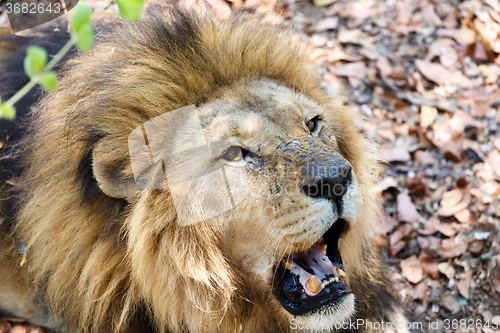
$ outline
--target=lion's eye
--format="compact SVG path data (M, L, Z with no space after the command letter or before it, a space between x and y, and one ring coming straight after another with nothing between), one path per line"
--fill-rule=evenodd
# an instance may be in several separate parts
M233 146L229 148L223 156L223 158L229 161L234 161L232 162L240 161L243 157L242 151L241 147L235 146Z
M311 134L312 133L316 131L318 127L319 118L317 116L308 121L306 125Z

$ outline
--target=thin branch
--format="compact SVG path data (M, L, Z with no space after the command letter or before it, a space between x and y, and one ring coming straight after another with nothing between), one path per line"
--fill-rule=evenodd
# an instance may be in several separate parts
M48 63L44 67L39 74L33 76L28 83L9 99L5 103L12 105L16 103L32 89L35 85L39 83L41 75L51 70L69 51L75 44L76 40L76 37L72 36L66 43ZM90 21L92 21L103 11L111 4L113 0L107 0L103 5L98 8L92 13L90 17Z

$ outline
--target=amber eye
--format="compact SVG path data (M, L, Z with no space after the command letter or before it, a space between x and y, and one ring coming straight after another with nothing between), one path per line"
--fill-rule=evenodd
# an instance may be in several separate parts
M316 131L318 127L318 123L319 119L318 117L315 117L313 118L307 122L306 127L307 125L308 130L312 133Z
M241 147L237 146L233 146L229 148L223 156L223 158L229 161L234 161L232 162L240 161L243 157L242 151Z

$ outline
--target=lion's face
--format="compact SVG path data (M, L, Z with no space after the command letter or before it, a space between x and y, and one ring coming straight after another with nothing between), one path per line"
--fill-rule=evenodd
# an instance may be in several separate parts
M357 176L339 150L337 136L342 129L329 121L329 111L302 95L268 80L256 80L221 89L207 102L197 108L207 142L213 143L211 153L215 171L223 167L233 198L233 208L205 223L216 225L221 232L221 249L242 281L241 296L266 308L282 321L288 321L292 315L310 326L329 327L348 318L354 311L354 297L349 286L338 241L354 228L363 200L360 194ZM217 205L218 193L212 188L217 185L197 181L187 186L183 181L185 193L215 192L209 206ZM175 161L167 169L169 174L183 175L188 167L182 160L176 165ZM178 132L190 134L192 129L179 125ZM179 139L178 145L186 145L185 139ZM208 205L206 200L196 207Z

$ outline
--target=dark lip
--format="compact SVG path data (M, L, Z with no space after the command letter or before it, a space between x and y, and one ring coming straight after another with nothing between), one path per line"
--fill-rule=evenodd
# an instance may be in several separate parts
M340 302L343 297L353 292L347 284L345 280L329 284L318 294L314 296L307 296L302 286L298 281L298 276L285 269L278 263L275 269L275 273L272 281L273 293L284 308L286 310L293 315L305 315L315 313L325 307L333 305ZM345 220L339 219L323 234L323 241L327 246L327 255L332 262L339 268L344 269L338 246L339 238L346 232L348 224ZM290 296L290 291L295 291L292 298Z

